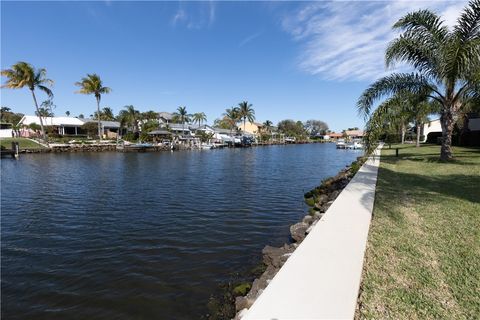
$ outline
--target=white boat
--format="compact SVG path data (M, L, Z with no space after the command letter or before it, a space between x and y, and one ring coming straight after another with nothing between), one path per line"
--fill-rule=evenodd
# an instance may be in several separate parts
M351 142L346 145L347 148L350 149L363 149L363 145L361 141L362 140L355 140Z
M214 149L215 147L215 145L211 144L202 144L201 147L202 150L207 150Z
M338 139L336 143L336 148L339 149L346 149L346 145L347 146L345 142L345 139Z

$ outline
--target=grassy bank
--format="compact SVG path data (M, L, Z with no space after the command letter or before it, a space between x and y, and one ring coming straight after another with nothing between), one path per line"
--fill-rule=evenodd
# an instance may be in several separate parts
M0 145L8 149L11 149L11 145L12 141L16 141L19 142L19 148L22 149L35 149L44 148L43 146L31 140L24 138L4 138L0 139Z
M384 149L378 178L374 214L370 230L364 267L362 286L356 318L379 319L475 319L480 313L480 149L454 148L455 161L448 163L438 162L439 146L423 146L418 149L413 146L395 146L401 148L399 158L395 157L395 149Z

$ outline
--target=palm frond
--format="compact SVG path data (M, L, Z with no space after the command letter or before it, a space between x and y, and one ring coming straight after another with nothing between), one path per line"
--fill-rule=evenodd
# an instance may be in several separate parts
M410 63L412 65L421 73L435 78L438 73L438 66L439 64L436 53L438 49L436 46L426 43L423 39L419 39L416 37L407 37L403 35L390 43L385 54L385 61L388 68L396 61L402 61Z
M52 90L47 87L43 85L39 85L36 87L40 90L44 92L51 98L53 97L53 93Z
M434 42L440 43L444 41L448 34L448 29L443 23L443 22L439 16L433 12L429 10L419 10L407 14L396 22L393 26L394 29L400 29L410 35L415 34L419 37L425 39L431 40Z
M454 28L454 32L459 39L463 42L466 42L474 38L478 38L480 31L480 0L471 0L458 19L457 24Z
M421 75L413 73L412 74L398 73L394 73L382 78L373 83L370 87L366 89L357 101L357 109L360 115L362 115L366 119L369 115L374 102L384 97L393 96L393 95L402 91L408 91L413 93L417 93L429 90L435 90L436 88L434 84L429 83L425 77Z

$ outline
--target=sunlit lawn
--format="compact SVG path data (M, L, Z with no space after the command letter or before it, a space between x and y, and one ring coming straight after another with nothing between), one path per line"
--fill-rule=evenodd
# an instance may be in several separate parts
M16 141L19 142L19 148L22 149L33 149L44 148L43 146L31 140L24 138L1 138L0 141L1 146L2 146L8 149L11 149L11 145L12 141Z
M383 149L378 178L374 214L370 230L364 267L363 279L356 318L373 319L479 319L480 315L480 149L454 147L455 161L448 163L438 162L439 146L423 146L418 149L410 145L400 147L400 156L396 158L394 149Z

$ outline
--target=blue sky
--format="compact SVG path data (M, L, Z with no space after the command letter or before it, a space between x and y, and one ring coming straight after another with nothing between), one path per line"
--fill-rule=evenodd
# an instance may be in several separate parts
M137 2L115 1L73 2L11 2L1 1L1 68L4 69L19 61L26 61L37 67L46 67L49 78L55 81L54 90L55 115L64 115L67 110L73 115L83 114L87 116L96 111L95 97L76 94L75 82L88 73L96 72L113 91L102 98L101 107L110 106L116 114L125 105L133 105L141 111L174 111L179 105L185 105L190 113L205 111L210 123L227 109L246 99L253 104L258 121L290 119L300 120L319 119L327 122L332 130L339 130L354 126L363 127L363 121L356 114L355 101L368 84L386 73L383 61L384 48L395 35L390 26L405 13L421 8L431 8L444 16L448 25L452 25L467 1L445 1L413 2L409 1L277 2ZM29 90L1 90L1 104L21 113L34 114L33 104ZM39 101L46 100L45 96L39 92Z

